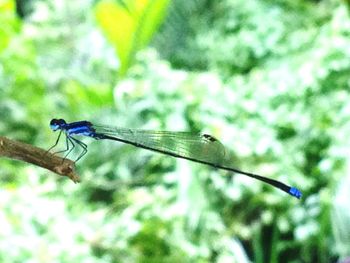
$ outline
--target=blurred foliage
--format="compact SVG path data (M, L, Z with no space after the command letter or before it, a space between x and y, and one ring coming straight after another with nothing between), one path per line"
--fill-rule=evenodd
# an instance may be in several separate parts
M0 160L2 189L0 193L0 262L298 262L337 262L349 257L350 227L349 187L350 161L349 157L350 111L350 27L349 10L344 1L336 0L311 1L303 0L264 0L238 1L234 0L112 1L100 0L53 1L35 0L26 3L25 9L30 11L20 20L13 0L0 0L0 134L49 148L56 138L48 128L49 119L59 117L71 121L84 119L103 124L136 128L171 130L187 130L212 134L234 151L236 167L281 180L303 190L303 199L298 201L273 188L251 179L145 151L116 143L87 141L90 153L77 164L84 182L74 185L39 168L8 160Z
M130 0L119 2L108 0L104 1L100 1L96 7L96 19L101 26L107 37L111 42L117 51L118 56L120 60L121 66L119 70L119 75L124 76L134 59L136 53L147 45L160 23L164 18L166 9L169 1L167 0L159 0L155 1L151 0Z

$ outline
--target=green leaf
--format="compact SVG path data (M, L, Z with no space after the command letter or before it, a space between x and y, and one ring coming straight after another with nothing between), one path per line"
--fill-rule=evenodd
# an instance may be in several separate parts
M112 44L116 50L121 63L121 67L119 72L120 76L124 76L126 72L134 60L136 52L147 45L163 20L165 16L169 0L144 0L140 1L133 0L125 1L121 4L110 0L106 0L98 3L95 9L95 13L97 21L105 35Z
M12 36L17 32L19 26L19 22L16 17L15 12L15 5L14 1L10 0L0 0L0 25L1 23L0 32L0 52L2 51L8 46Z

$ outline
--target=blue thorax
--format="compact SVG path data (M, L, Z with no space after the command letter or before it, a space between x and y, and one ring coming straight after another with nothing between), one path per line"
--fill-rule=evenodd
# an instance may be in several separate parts
M62 119L52 119L50 123L50 128L54 131L60 130L65 131L68 135L72 135L74 134L79 135L92 136L96 133L90 122L86 121L81 121L69 123L66 123L66 121Z

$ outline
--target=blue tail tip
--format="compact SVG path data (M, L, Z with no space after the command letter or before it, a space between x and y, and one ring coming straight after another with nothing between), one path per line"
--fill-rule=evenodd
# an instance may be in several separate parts
M300 191L296 188L295 187L291 187L289 191L290 194L295 197L299 199L303 196L302 195L301 191Z

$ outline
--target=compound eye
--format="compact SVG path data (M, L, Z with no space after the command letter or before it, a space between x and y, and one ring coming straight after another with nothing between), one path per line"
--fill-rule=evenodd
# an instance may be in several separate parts
M50 122L50 126L55 125L57 125L59 120L57 119L52 119Z
M64 125L67 123L62 119L52 119L50 122L50 128L54 131L58 130L59 129Z

